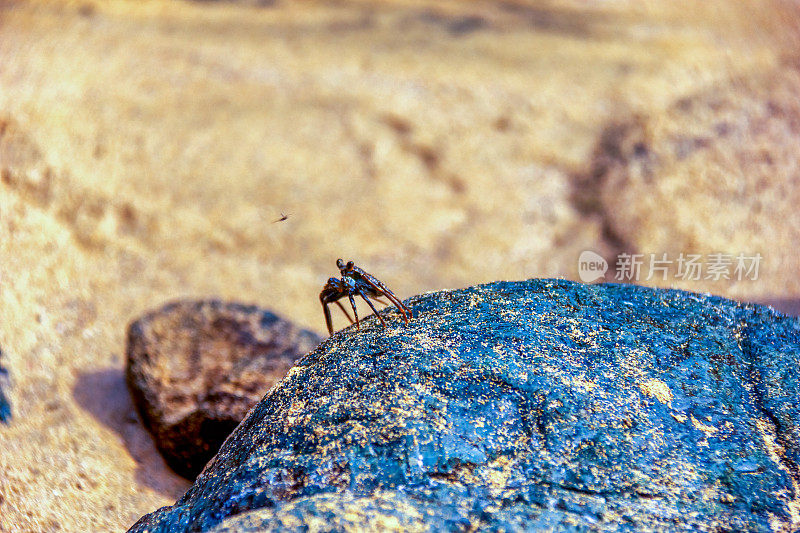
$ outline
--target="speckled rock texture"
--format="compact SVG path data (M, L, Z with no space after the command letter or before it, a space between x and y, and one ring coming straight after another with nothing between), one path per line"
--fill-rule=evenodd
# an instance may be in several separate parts
M9 386L8 371L2 365L2 356L3 358L2 350L0 350L0 423L9 423L12 417L10 402L4 393L3 388Z
M130 531L300 531L317 529L492 530L648 531L657 530L750 531L795 530L800 526L800 443L798 371L800 360L800 322L767 308L694 293L626 285L584 285L562 280L533 280L522 282L503 282L418 296L407 301L416 315L406 328L395 310L383 311L391 326L384 329L374 317L337 333L301 360L236 429L182 499L139 520Z
M273 384L283 377L295 361L313 349L322 339L314 333L300 328L268 311L252 306L209 300L172 303L132 323L128 329L127 362L127 383L143 420L153 435L157 446L170 466L180 474L193 479L217 451L224 440Z

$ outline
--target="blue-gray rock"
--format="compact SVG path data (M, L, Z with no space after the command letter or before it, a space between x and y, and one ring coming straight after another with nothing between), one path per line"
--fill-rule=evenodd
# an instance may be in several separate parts
M11 406L9 401L3 392L3 388L9 386L8 371L0 364L0 422L8 424L12 417L11 410ZM2 350L0 350L0 363L3 357Z
M717 531L796 531L800 526L800 427L798 371L800 360L800 322L762 306L742 304L718 297L627 285L584 285L562 280L534 280L505 282L423 295L408 300L416 315L406 327L392 308L383 312L391 327L383 328L374 317L338 333L298 362L238 426L182 499L139 520L130 531L215 531L400 530Z

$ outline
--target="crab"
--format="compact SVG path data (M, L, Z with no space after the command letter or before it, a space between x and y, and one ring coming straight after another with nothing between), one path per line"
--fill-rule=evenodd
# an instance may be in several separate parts
M354 296L360 296L369 306L384 326L387 326L384 318L380 315L370 299L371 298L385 305L389 304L379 299L382 295L387 298L399 309L405 324L412 315L411 309L404 305L385 284L350 261L345 264L342 259L338 259L336 264L340 271L341 278L330 277L319 296L322 307L325 315L326 323L329 333L333 334L332 318L327 304L336 303L352 324L354 321L339 300L347 296L350 301L355 318L355 325L360 329L359 321Z

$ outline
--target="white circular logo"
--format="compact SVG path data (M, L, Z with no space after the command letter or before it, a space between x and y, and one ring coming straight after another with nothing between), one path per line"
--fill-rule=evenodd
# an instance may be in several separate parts
M580 279L585 283L590 283L599 279L603 279L608 269L608 263L602 256L592 251L586 250L580 254L578 262L578 271Z

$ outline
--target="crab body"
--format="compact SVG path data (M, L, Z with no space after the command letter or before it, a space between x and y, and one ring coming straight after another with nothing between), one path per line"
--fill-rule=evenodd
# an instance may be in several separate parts
M412 315L410 309L402 303L386 285L373 276L357 266L351 261L345 264L342 259L338 259L336 264L340 271L341 278L329 278L319 296L324 313L329 334L333 334L332 318L328 305L335 302L352 323L353 320L339 300L346 296L349 300L354 314L356 327L360 328L358 315L355 303L355 296L360 296L369 306L385 327L386 321L377 311L370 298L380 301L381 296L388 298L400 311L405 324Z

